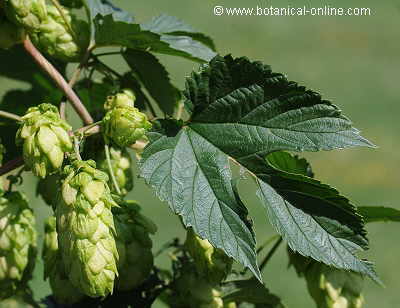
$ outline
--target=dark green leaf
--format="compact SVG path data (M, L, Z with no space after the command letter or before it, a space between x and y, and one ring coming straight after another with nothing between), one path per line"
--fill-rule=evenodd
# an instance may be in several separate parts
M128 49L124 54L124 58L132 70L138 77L144 86L157 103L161 110L168 115L172 115L178 102L181 98L179 90L171 83L168 72L155 56L148 52L138 50Z
M261 280L260 272L257 265L254 236L247 219L247 212L242 203L238 201L231 183L231 174L227 156L191 129L187 127L181 129L179 133L173 137L158 133L149 134L151 141L143 153L141 163L141 176L145 178L147 183L155 189L157 194L160 199L167 201L173 211L182 216L183 222L187 227L191 226L202 238L208 239L213 246L223 249L227 255L233 258L251 270L257 278ZM171 128L176 124L170 122L168 131L172 133Z
M255 304L264 304L266 308L283 308L285 307L281 301L280 298L273 294L262 284L258 280L251 278L252 279L247 279L231 281L223 285L224 292L223 293L223 299L224 303L234 302L243 303L243 302Z
M364 218L367 223L372 222L389 222L391 221L396 222L400 222L400 211L396 209L387 207L379 206L368 206L366 207L359 207L357 208L359 212Z

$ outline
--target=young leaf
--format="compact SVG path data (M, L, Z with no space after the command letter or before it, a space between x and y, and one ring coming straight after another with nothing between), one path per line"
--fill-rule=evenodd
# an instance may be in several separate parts
M251 279L236 280L228 282L223 284L223 289L225 289L223 293L223 299L224 303L236 302L243 303L259 304L263 304L262 308L263 307L270 308L285 308L284 304L281 302L280 298L273 294L262 284L257 280L253 278L249 278Z
M207 46L200 42L186 35L181 35L161 34L144 29L140 24L134 22L132 18L129 19L124 12L111 4L110 1L100 0L88 0L93 24L92 27L92 36L96 46L120 46L135 49L183 57L200 62L208 61L215 56L215 52Z
M138 50L128 49L124 54L124 58L132 70L138 77L150 94L155 100L162 111L168 115L172 115L178 102L181 97L180 92L170 81L168 72L155 56L148 52Z
M143 153L141 163L141 176L145 178L148 184L154 188L159 198L168 202L172 210L181 216L185 226L192 227L197 234L206 239L215 247L223 249L226 254L250 269L260 281L261 277L257 264L255 249L256 245L254 236L246 217L247 211L237 199L231 182L232 178L227 156L190 128L182 128L176 136L171 135L171 128L166 128L164 123L164 133L150 133L151 143ZM171 121L166 121L168 125L172 125Z
M357 208L359 212L364 218L367 223L372 222L400 222L400 211L396 209L387 207L379 206L368 206L364 207L359 207Z

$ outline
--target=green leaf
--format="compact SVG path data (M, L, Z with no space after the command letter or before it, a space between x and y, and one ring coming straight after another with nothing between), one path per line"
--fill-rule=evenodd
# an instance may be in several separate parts
M400 211L396 209L388 207L378 206L367 206L363 207L359 207L357 208L359 212L364 218L367 223L374 222L400 222Z
M144 86L157 103L161 110L168 115L172 115L178 102L181 98L180 91L171 83L168 72L155 56L148 52L138 50L128 49L124 54L124 58L132 70L138 77Z
M226 254L250 269L260 281L261 277L257 264L255 248L256 244L254 236L247 219L247 212L242 203L238 201L231 183L232 178L227 156L190 128L181 128L179 133L175 136L170 134L180 128L171 121L164 121L162 129L163 133L158 132L149 134L151 142L144 150L140 164L141 174L149 185L153 187L161 200L167 201L173 211L181 216L185 226L192 227L198 235L209 240L213 246L224 250Z
M93 0L89 0L89 6L93 23L92 28L92 35L95 42L96 46L119 46L146 51L183 57L192 60L200 62L208 61L215 56L215 52L210 48L202 43L201 40L196 40L187 35L161 34L144 29L140 24L134 22L132 18L128 18L125 12L111 5L109 1Z
M146 23L141 25L142 29L150 31L155 33L162 34L166 34L178 36L187 36L191 38L196 41L198 41L212 49L214 51L216 50L215 45L211 38L195 30L189 25L175 17L163 14L161 16L155 17L150 21Z
M239 303L264 304L262 307L269 308L283 308L285 307L281 301L280 298L270 292L265 286L255 279L251 277L251 279L236 280L228 282L223 284L224 291L222 296L224 303L237 302Z
M274 168L285 172L290 173L298 174L310 177L314 177L311 166L306 159L298 157L297 155L294 156L286 152L280 151L278 152L274 152L268 155L267 159L270 165Z

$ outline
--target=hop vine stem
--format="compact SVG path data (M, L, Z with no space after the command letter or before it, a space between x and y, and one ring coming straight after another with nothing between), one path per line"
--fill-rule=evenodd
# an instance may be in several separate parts
M64 78L54 67L36 48L32 43L28 36L23 43L25 49L32 57L35 61L54 81L59 89L63 91L75 110L86 125L92 124L94 122L92 117L83 104L79 98L69 85Z
M0 117L8 118L9 119L19 121L23 120L21 118L21 117L15 114L4 111L1 111L0 109Z

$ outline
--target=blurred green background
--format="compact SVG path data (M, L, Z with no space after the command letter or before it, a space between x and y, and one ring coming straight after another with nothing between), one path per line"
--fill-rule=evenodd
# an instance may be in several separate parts
M270 64L275 71L286 73L290 78L319 92L339 106L354 122L356 127L362 130L363 135L378 145L379 149L362 149L304 154L312 163L317 177L337 188L357 205L386 205L400 209L399 200L400 167L399 160L400 141L397 137L400 130L400 88L399 84L400 62L400 6L397 1L288 1L224 0L212 1L150 0L146 1L114 0L115 4L133 13L139 22L147 21L153 16L163 13L176 16L213 38L220 54L231 53L235 56L244 56ZM367 225L372 248L364 255L376 263L376 268L387 288L382 288L367 280L365 291L366 308L391 308L400 306L398 261L400 257L399 233L400 225L394 223ZM227 7L274 7L296 6L369 7L373 15L357 17L332 16L278 17L214 16L212 8L216 5ZM314 306L303 281L298 279L293 269L287 269L286 253L282 246L265 270L264 279L268 287L282 298L289 307L306 308ZM174 236L184 237L184 233L178 221L169 210L167 205L158 201L139 178L134 190L129 196L141 202L145 213L159 225L159 232L154 236L155 250ZM259 243L274 234L255 195L255 190L251 181L244 181L240 187L245 202L253 216ZM192 62L167 56L159 56L170 71L172 79L178 87L183 88L185 77L199 66ZM40 223L49 211L42 201L35 198L35 179L28 175L23 188L31 199ZM42 264L38 263L32 286L38 299L49 293L48 285L42 280ZM17 83L0 77L0 97L9 89L21 85ZM118 70L128 70L124 63L110 56L107 61ZM156 262L162 266L168 266L168 261L165 256ZM153 307L163 307L160 303Z

